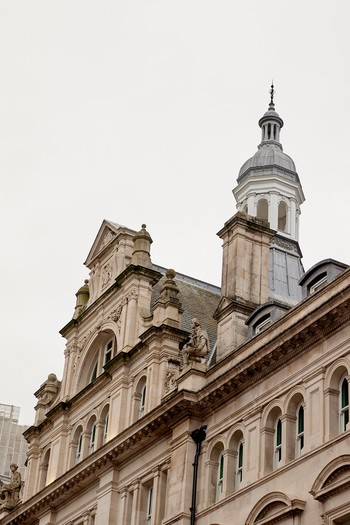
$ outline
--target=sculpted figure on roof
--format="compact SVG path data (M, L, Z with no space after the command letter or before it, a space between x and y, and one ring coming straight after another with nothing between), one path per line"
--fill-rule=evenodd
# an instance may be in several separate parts
M4 483L0 480L0 509L13 509L19 502L19 494L21 487L21 475L16 464L11 464L10 467L12 474L10 483Z
M188 365L190 361L195 362L201 362L203 358L209 354L210 350L209 340L207 332L200 324L196 318L192 318L192 331L191 336L189 341L183 348L182 352L183 356L183 360L184 366Z

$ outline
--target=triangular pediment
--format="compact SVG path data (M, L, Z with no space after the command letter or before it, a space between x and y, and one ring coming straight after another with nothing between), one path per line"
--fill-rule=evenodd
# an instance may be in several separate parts
M129 234L130 236L134 236L136 232L130 229L116 223L109 221L105 219L103 221L84 264L90 268L96 258L106 251L108 246L112 244L120 234Z

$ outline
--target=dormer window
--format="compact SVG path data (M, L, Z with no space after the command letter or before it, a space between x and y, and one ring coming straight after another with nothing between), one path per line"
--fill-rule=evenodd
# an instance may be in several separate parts
M258 334L267 328L267 326L271 323L271 319L269 314L268 314L259 319L259 320L254 327L254 333L257 334Z
M321 274L315 281L313 284L310 284L309 293L311 294L316 292L321 289L325 287L328 281L327 279L327 275L325 274Z

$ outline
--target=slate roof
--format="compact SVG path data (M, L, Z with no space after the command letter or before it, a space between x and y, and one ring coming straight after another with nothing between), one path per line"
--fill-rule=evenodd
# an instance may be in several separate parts
M207 329L211 349L213 349L217 338L217 322L213 319L213 315L219 303L221 296L219 287L201 281L182 274L177 273L175 279L179 291L178 298L182 306L183 311L180 328L191 333L192 318L197 318L203 328ZM154 287L152 297L151 306L153 306L159 297L165 278L166 269L153 264L153 268L164 275Z

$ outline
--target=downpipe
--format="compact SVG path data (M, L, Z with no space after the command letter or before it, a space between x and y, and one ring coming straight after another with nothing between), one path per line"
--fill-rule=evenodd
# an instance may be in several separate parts
M204 425L198 429L193 430L191 436L193 440L196 444L196 451L194 459L193 467L194 469L193 473L192 496L192 500L190 509L191 517L190 525L195 525L196 505L197 486L198 470L198 460L201 450L201 443L205 440L206 436L206 431L207 425Z

